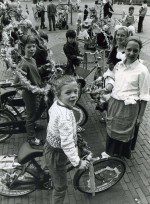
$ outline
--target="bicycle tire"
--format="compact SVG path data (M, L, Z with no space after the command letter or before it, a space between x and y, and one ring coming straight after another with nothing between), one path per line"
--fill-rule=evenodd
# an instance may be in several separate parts
M119 182L125 173L126 167L124 163L121 159L114 157L108 157L110 158L101 159L93 163L94 168L95 180L95 184L96 190L95 188L95 193L98 193L106 190L110 188ZM92 194L90 187L89 178L89 170L84 170L82 171L78 171L76 177L75 175L74 184L75 188L76 188L80 191L87 194Z
M23 186L22 184L23 189L21 189L21 184L18 189L16 186L16 189L11 189L6 185L8 181L9 178L7 177L11 174L9 172L11 171L10 168L8 173L6 170L0 170L0 195L7 197L17 197L26 195L30 193L31 193L36 190L36 184L27 184L25 187L25 183L23 185L23 182L30 182L34 177L34 175L30 169L28 168L27 168L22 176L21 174L18 181L22 182ZM22 171L22 166L18 167L14 168L16 169L12 169L11 175L15 174L17 177Z
M76 102L75 108L74 106L73 110L76 120L77 125L82 126L86 124L88 120L88 112L86 110L81 104L77 103Z
M12 114L12 112L6 109L1 109L0 112L0 124L5 122L9 122L16 121L16 117ZM11 131L10 132L9 134L4 134L0 132L0 143L3 142L12 136L12 135ZM12 130L11 129L9 126L8 129L9 130Z

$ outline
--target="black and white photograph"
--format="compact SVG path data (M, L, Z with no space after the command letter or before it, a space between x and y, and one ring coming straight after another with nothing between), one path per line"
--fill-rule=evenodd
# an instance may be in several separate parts
M0 204L150 204L150 0L11 0L0 0Z

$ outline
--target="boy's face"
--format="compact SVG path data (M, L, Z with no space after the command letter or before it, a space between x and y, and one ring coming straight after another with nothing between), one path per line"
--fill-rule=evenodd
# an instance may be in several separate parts
M129 9L129 15L133 15L134 11L132 8L130 11Z
M67 39L69 43L74 43L76 40L76 38L74 38L68 37Z
M35 53L36 49L36 45L33 43L28 43L30 44L26 44L25 49L25 56L29 58L33 56Z
M70 83L62 86L61 91L59 97L58 97L61 102L65 105L69 107L73 107L76 103L76 102L78 99L78 86L77 82L72 82Z

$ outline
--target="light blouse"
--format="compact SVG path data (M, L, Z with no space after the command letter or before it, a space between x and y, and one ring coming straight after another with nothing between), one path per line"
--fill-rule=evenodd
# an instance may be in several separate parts
M78 155L77 142L77 136L76 132L77 132L76 126L76 122L73 111L70 109L66 107L60 102L59 102L56 100L51 107L48 112L49 114L49 121L47 129L47 137L46 139L47 141L52 147L57 148L61 148L64 152L72 164L73 166L77 166L79 163L80 159Z
M149 93L150 85L150 75L148 70L146 66L142 64L139 60L136 60L136 61L129 65L125 65L123 61L118 62L114 68L114 86L111 95L114 98L118 100L124 100L125 104L135 104L137 100L141 100L148 101L150 100L150 91Z

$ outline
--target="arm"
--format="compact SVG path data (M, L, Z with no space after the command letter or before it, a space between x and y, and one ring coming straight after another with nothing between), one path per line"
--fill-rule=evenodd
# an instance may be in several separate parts
M64 45L63 49L66 56L69 60L78 60L77 55L73 55L67 47L68 46Z
M140 74L139 79L139 90L140 96L139 94L140 100L140 109L137 121L137 123L140 123L142 120L142 118L144 114L146 107L147 103L150 99L150 94L149 92L150 88L149 83L150 79L150 75L149 72L145 66L145 70Z
M73 129L72 121L70 117L66 119L64 118L60 118L59 125L59 129L61 142L61 146L64 152L74 167L75 165L75 167L79 165L80 161L80 159L78 155L78 150L76 146L75 147L75 142L73 136L74 136ZM67 115L68 117L68 114Z
M137 120L137 123L141 123L142 121L143 116L146 108L147 102L148 101L143 101L143 99L140 103L140 109Z
M113 13L114 11L111 5L109 3L109 8Z
M47 7L47 16L49 19L49 4Z
M23 87L24 88L32 92L33 93L43 93L44 90L36 86L30 84L32 83L27 79L27 67L25 66L23 66L21 70L21 68L17 68L16 71L16 79L15 79L17 83L19 82Z

